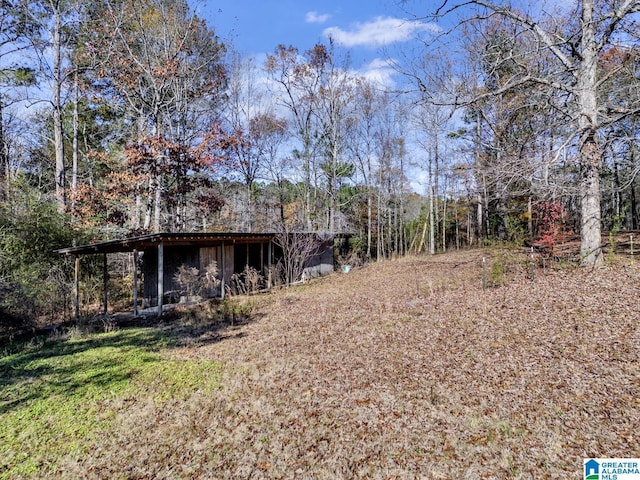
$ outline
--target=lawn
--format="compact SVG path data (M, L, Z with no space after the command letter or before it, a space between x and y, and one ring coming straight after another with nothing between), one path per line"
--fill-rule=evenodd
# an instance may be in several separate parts
M120 431L122 418L132 409L137 410L149 404L159 408L171 401L187 401L194 392L205 392L209 394L219 387L220 364L212 361L193 361L175 358L169 354L170 344L161 329L131 329L89 336L75 334L72 338L57 337L33 340L17 353L7 354L0 359L0 418L2 426L0 433L0 478L26 478L65 477L65 463L93 455L95 446L106 437ZM119 472L119 476L127 477L125 472ZM78 472L77 479L85 476Z
M584 457L640 457L640 313L637 307L640 290L640 268L626 259L590 272L560 264L537 270L534 279L525 253L493 250L467 252L382 262L245 301L241 321L223 328L208 308L184 310L155 326L121 330L85 338L51 339L0 359L2 390L0 397L0 478L295 478L306 479L369 478L374 479L581 478Z

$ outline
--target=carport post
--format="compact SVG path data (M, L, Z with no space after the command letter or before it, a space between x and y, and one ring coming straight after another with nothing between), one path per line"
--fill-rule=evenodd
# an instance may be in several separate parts
M79 317L79 280L80 260L78 255L74 255L75 266L74 271L74 315L77 320Z
M273 282L272 275L272 240L269 240L267 244L267 276L268 280L267 283L267 289L271 290L272 286L272 280Z
M163 261L164 254L164 250L162 240L158 245L157 283L157 316L161 318L163 306L163 297L164 293L163 289L164 285L164 276L163 269L164 259Z
M108 312L108 276L107 257L107 253L104 253L103 256L103 313L105 316Z
M134 248L133 253L133 309L133 313L134 317L138 315L138 250Z
M221 243L221 282L220 286L221 290L220 296L221 300L224 300L225 296L225 278L224 274L225 270L225 245L223 240Z

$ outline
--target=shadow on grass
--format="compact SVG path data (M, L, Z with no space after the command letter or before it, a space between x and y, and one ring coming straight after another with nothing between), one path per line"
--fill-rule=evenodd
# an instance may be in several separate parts
M242 337L244 333L239 327L257 320L258 314L245 311L234 311L228 316L209 306L198 306L191 308L174 309L163 314L162 318L152 317L109 317L109 332L104 332L106 323L102 321L85 322L66 331L33 338L29 341L4 347L4 355L0 356L0 415L8 413L28 402L55 397L63 401L68 396L93 397L96 391L115 392L122 390L141 371L152 362L160 362L160 350L187 346L196 347Z

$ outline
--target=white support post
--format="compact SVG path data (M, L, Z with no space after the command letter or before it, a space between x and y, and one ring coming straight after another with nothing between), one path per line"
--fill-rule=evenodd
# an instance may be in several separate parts
M103 255L103 313L105 316L108 312L108 272L107 255L105 252Z
M221 243L221 280L220 287L221 291L220 296L221 300L224 300L225 296L225 245L223 240Z
M138 316L138 250L134 248L133 255L133 313L134 317Z
M74 315L75 319L79 319L79 296L80 298L79 289L79 283L80 263L80 259L78 255L75 255L74 258L75 263L74 274Z
M164 286L164 257L164 247L162 241L158 245L157 254L158 252L157 275L157 316L161 318L163 306Z
M273 241L269 240L267 246L267 289L271 290L272 286L272 280L273 282L272 275L272 242Z

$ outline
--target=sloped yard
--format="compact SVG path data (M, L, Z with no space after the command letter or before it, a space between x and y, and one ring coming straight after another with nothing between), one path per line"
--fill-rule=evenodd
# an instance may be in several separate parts
M477 251L384 262L250 300L254 319L217 333L213 339L205 328L192 329L190 335L161 349L161 355L174 361L222 363L216 388L188 388L187 393L162 399L142 395L119 403L107 428L88 438L86 447L59 457L40 476L71 478L293 478L308 479L369 478L374 479L579 478L585 457L640 457L640 266L624 261L592 272L567 267L538 271L532 281L526 254ZM484 275L487 288L483 289L482 256L487 258Z

